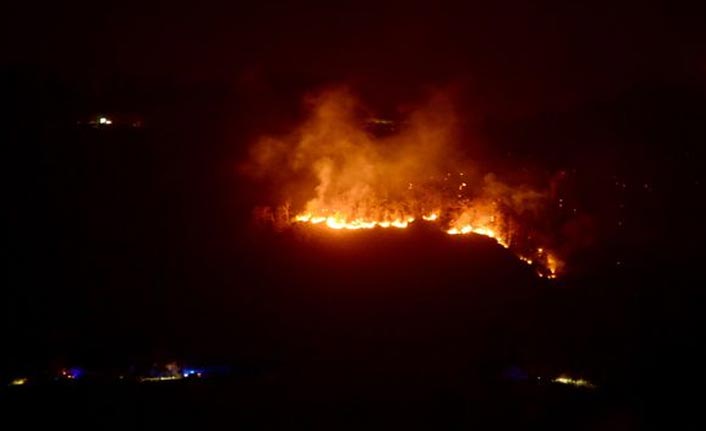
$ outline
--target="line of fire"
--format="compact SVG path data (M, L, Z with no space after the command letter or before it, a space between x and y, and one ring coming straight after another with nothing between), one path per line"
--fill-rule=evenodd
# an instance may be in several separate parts
M483 172L456 154L458 121L451 101L442 95L434 95L426 105L408 113L404 119L359 118L360 102L345 89L333 89L310 97L306 102L310 115L298 127L283 135L262 137L253 147L250 161L244 168L245 172L272 185L279 202L255 208L254 220L276 230L297 229L316 229L325 231L396 230L431 227L450 236L480 235L491 238L534 269L538 276L554 280L563 270L563 260L545 243L553 241L550 234L540 229L546 215L548 191L522 184L514 185L503 182L494 172Z

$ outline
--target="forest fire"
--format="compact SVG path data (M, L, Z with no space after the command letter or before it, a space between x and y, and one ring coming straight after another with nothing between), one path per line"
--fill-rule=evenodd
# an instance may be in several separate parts
M547 193L525 185L509 185L499 181L493 173L480 172L471 162L462 160L457 154L456 144L460 138L456 115L450 100L442 95L436 95L425 107L409 112L394 134L376 134L374 126L381 121L361 118L360 112L365 111L357 99L344 89L336 89L308 99L309 115L298 128L283 136L264 137L253 147L250 160L244 170L258 179L271 182L281 196L274 197L280 204L260 210L256 217L282 228L293 225L314 225L337 230L384 229L404 229L416 223L433 225L451 236L474 234L492 238L500 245L514 251L526 263L543 268L537 273L548 278L555 278L559 260L533 245L533 220L540 219Z
M309 223L313 225L317 225L322 224L332 229L344 229L351 230L381 228L395 228L402 229L406 228L417 220L414 216L408 216L391 219L387 218L379 219L351 218L344 214L335 211L332 215L313 215L310 213L304 213L296 215L292 222L295 223ZM509 246L502 236L489 227L475 227L470 224L462 224L457 221L445 232L450 235L463 235L471 233L489 237L495 239L498 243L508 249ZM420 219L430 223L439 221L439 213L432 213L427 215L423 215Z
M357 218L350 219L345 215L340 213L336 213L327 216L321 215L314 216L310 213L296 215L293 222L298 222L316 224L320 224L324 223L327 227L334 229L346 229L350 230L367 229L371 229L376 227L387 228L391 227L398 228L404 228L408 227L410 223L414 222L414 217L396 218L391 220L387 219L377 220Z

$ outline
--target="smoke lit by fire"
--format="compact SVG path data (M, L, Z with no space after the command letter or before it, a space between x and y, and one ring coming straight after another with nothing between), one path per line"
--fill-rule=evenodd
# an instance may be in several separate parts
M246 171L257 178L268 181L278 190L272 206L258 208L255 216L281 229L296 225L313 225L338 230L379 229L404 229L415 223L434 224L450 235L478 234L495 239L499 244L516 252L522 260L538 268L539 274L553 279L562 265L557 257L533 243L531 220L540 218L547 193L524 185L510 185L502 182L492 173L480 172L473 163L459 156L459 122L450 99L438 94L400 121L373 119L354 96L346 89L333 89L307 99L308 115L300 125L284 136L264 136L254 145Z

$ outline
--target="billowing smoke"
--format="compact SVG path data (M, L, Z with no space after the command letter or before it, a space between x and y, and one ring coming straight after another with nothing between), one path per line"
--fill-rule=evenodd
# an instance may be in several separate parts
M244 168L247 173L274 186L277 205L259 208L255 214L281 228L295 222L320 223L336 229L351 229L381 227L404 227L416 220L434 222L450 234L475 233L492 237L504 246L522 249L524 254L536 256L536 252L526 252L535 245L527 241L533 234L533 221L539 219L545 204L547 192L524 185L511 185L503 182L493 173L480 171L475 163L461 156L461 134L460 123L451 98L443 93L432 94L425 103L410 111L405 117L392 120L377 118L347 88L333 88L306 98L307 115L300 125L282 136L263 136L253 145L250 158Z
M385 120L366 118L366 111L349 91L340 88L309 97L306 102L311 114L301 126L286 136L261 138L252 151L248 171L259 177L282 182L287 199L297 199L313 193L316 197L306 205L313 211L314 207L363 211L383 207L390 210L396 207L401 210L412 202L414 185L424 183L443 172L448 160L449 150L454 141L455 117L449 101L437 96L424 110L413 112L403 125L396 125L402 130L389 136L376 136L371 128L388 126ZM307 189L306 185L290 183L312 181L316 183L315 187Z

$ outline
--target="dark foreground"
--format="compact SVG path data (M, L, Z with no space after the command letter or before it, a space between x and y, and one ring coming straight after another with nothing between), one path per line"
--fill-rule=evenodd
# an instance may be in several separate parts
M3 392L2 399L5 420L14 419L25 428L46 424L83 429L165 429L173 427L196 429L216 429L245 426L249 429L290 429L294 427L305 429L469 429L510 429L519 426L535 429L644 429L637 406L618 403L603 391L577 389L554 384L538 384L527 382L478 382L476 387L435 388L422 382L361 382L357 385L302 380L296 385L279 381L276 377L262 380L181 381L146 384L131 383L103 385L79 384L13 388Z
M550 117L540 115L499 135L508 120L488 124L488 135L500 150L536 148L542 160L555 148L557 161L546 160L546 170L576 172L572 199L583 204L599 233L595 245L568 263L573 273L550 284L504 249L484 238L453 239L425 229L330 238L257 230L250 217L253 206L270 202L269 190L254 187L238 178L236 165L247 154L247 144L272 126L273 120L241 100L210 97L167 89L146 108L135 108L145 120L144 128L105 130L73 127L92 103L76 101L75 92L54 90L41 76L3 74L9 97L11 132L6 160L8 260L2 300L0 416L5 426L95 429L186 428L443 429L700 429L704 376L704 307L702 170L705 100L702 89L647 89ZM158 384L60 385L5 387L4 383L19 376L71 367L123 369L137 362L167 361L175 358L207 362L245 362L274 364L260 377ZM501 378L505 369L518 365L534 377L571 373L597 382L595 391ZM619 229L612 213L622 208Z

